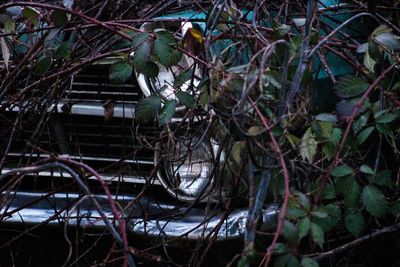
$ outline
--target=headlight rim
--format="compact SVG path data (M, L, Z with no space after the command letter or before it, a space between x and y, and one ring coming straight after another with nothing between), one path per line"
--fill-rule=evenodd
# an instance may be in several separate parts
M220 149L219 144L210 136L207 133L200 142L206 142L205 146L206 145L210 153L210 161L212 162L211 173L210 177L208 177L208 181L201 193L199 195L193 196L185 195L175 189L171 187L169 180L168 174L165 170L165 166L166 162L162 159L161 152L161 141L157 143L154 155L154 165L158 167L157 173L157 177L160 183L167 191L171 196L180 201L187 202L193 202L197 201L201 203L209 201L215 202L215 200L212 196L215 194L216 176L218 165L215 158L216 151ZM161 135L164 133L166 132L162 132Z

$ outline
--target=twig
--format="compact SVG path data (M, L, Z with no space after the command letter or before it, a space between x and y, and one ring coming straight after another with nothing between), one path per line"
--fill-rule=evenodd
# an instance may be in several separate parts
M285 114L287 110L290 110L290 107L299 89L300 85L302 79L310 58L310 54L308 54L310 43L311 31L317 5L317 0L308 0L306 22L305 27L302 44L301 45L299 63L296 70L291 86L285 97L284 103L279 112L281 116Z
M76 161L71 159L58 158L58 160L64 162L75 165L87 170L93 175L94 175L101 185L107 196L113 214L119 224L120 233L121 237L117 241L122 245L124 249L125 259L124 266L128 265L132 267L135 266L133 259L130 254L129 249L126 231L126 225L124 220L121 216L116 207L110 191L103 178L93 169L89 166L81 162ZM91 196L89 189L84 187L85 193ZM95 197L91 197L95 204L98 200L94 201ZM69 167L63 164L66 168L67 167L71 170ZM97 208L101 210L100 206Z
M125 39L129 40L133 39L130 36L109 26L108 24L86 15L83 12L74 10L70 10L64 7L47 4L42 3L24 2L11 2L13 3L9 3L1 5L0 6L0 11L5 9L9 7L17 6L26 7L24 6L32 7L36 7L53 10L59 10L64 12L69 13L78 17L85 21L96 24L120 36Z
M316 51L327 41L339 31L350 23L354 20L361 17L365 16L369 16L373 18L379 23L380 21L373 15L369 13L366 12L355 15L344 22L334 30L331 32L326 36L309 52L308 57L311 58Z
M354 240L346 244L326 252L314 254L307 255L303 255L303 257L310 257L314 259L315 260L321 260L328 257L333 256L339 253L343 252L348 249L356 246L366 241L368 241L378 237L385 234L398 231L400 230L400 223L397 223L397 224L381 229L373 233L365 235Z
M268 132L272 143L272 147L275 151L278 157L278 160L282 169L284 178L284 189L285 187L284 199L280 209L277 227L273 240L271 244L267 250L266 254L264 255L263 262L265 261L264 266L268 266L275 246L283 227L283 225L286 215L289 199L291 195L289 186L290 180L288 169L280 147L271 129ZM265 128L270 129L270 124L268 120L261 112L254 101L249 97L249 100L263 124Z
M38 172L44 170L55 168L60 168L65 170L73 177L80 187L90 199L91 199L105 224L119 244L124 248L124 252L126 261L124 264L126 267L129 263L129 266L134 267L135 264L131 255L130 254L128 246L125 228L125 222L121 218L109 191L102 178L96 172L86 165L69 159L65 159L59 158L59 162L52 162L37 166L14 169L0 176L0 182L7 177L16 173L25 172ZM121 235L117 232L112 224L101 207L97 200L83 181L77 173L68 166L60 162L65 162L79 166L88 170L95 176L104 187L104 189L110 203L113 214L119 223Z
M65 221L66 221L64 225L64 238L68 244L69 249L68 254L62 266L67 266L72 256L73 246L72 248L72 243L69 238L67 228L68 230L68 222L74 211L76 209L89 197L86 195L85 195L77 202L74 205L69 212L69 213Z
M340 157L345 145L345 143L351 131L353 123L364 103L372 92L385 77L400 63L399 59L390 66L381 74L375 79L373 83L369 85L369 86L355 106L351 115L348 120L347 125L335 154L334 160L333 161L325 175L322 177L322 181L317 195L315 199L315 203L317 203L324 188L329 178L331 171L338 165L340 161Z

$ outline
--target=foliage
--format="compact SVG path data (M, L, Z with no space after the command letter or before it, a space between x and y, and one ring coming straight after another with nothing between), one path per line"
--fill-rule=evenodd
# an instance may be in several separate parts
M282 213L272 234L277 237L274 242L264 242L261 237L245 241L252 244L244 248L238 266L249 265L249 246L273 266L293 266L314 267L320 265L314 256L350 242L360 236L379 231L386 225L394 225L399 214L399 183L395 181L399 171L399 75L397 69L400 46L397 17L383 13L385 20L373 21L371 30L356 23L358 18L349 7L337 7L341 16L354 19L354 23L341 28L334 21L344 21L343 17L327 11L311 12L302 6L282 1L263 2L265 9L256 6L259 2L246 5L206 5L206 19L200 22L204 36L184 37L180 28L140 28L130 20L117 22L101 13L105 22L96 19L93 13L90 20L81 12L72 12L65 8L33 4L24 6L20 18L9 17L1 32L12 32L14 37L2 33L1 40L2 56L7 68L1 72L2 88L0 101L30 100L55 102L60 99L67 85L57 81L65 75L70 75L100 60L114 58L109 68L109 81L116 86L121 86L135 76L144 75L150 83L160 82L160 71L171 71L174 81L154 89L151 96L140 99L135 107L135 127L156 122L160 128L174 134L171 140L184 139L191 130L201 134L202 138L210 137L221 145L216 162L223 161L222 167L214 170L221 179L220 184L228 184L234 188L229 191L231 201L220 200L225 210L233 209L237 199L244 207L267 207L272 201L279 204ZM16 79L22 77L22 72L14 69L19 66L28 73L25 87L16 91ZM270 174L271 180L266 187L261 186L264 173ZM340 241L335 241L331 234L339 232L343 237ZM250 15L247 10L274 10ZM48 91L37 90L43 83L51 87ZM155 143L145 144L153 150L157 149ZM332 22L319 13L335 18ZM336 29L342 34L329 35ZM309 0L309 10L316 1ZM173 118L179 118L179 124L174 124ZM248 226L258 222L248 220ZM355 4L357 10L366 8ZM193 263L200 257L192 257Z

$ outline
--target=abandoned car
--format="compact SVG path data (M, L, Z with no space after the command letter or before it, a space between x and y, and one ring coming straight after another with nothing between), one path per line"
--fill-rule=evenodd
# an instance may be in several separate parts
M250 27L255 24L254 11L235 10L223 13L226 21L213 23L212 15L202 11L186 11L163 15L140 23L137 28L122 27L118 22L105 24L72 12L67 15L56 9L52 14L53 21L46 21L37 9L46 9L43 5L32 3L20 8L20 12L9 9L1 10L9 20L2 24L6 34L1 39L3 60L1 73L0 110L0 184L1 188L0 217L1 224L44 224L107 228L119 238L115 228L125 222L127 232L158 238L177 238L183 240L198 240L212 238L223 240L241 237L252 226L246 222L258 217L257 228L266 231L276 228L279 207L270 199L250 209L248 198L254 198L254 189L260 182L248 184L249 176L261 177L265 166L272 165L259 143L266 142L260 135L264 130L254 126L249 134L240 132L241 122L233 121L235 114L245 114L251 107L244 103L249 96L273 103L279 98L279 88L285 87L271 76L295 70L266 69L265 80L254 80L272 90L264 94L244 90L256 85L240 76L244 73L257 77L258 71L246 63L273 57L267 53L254 52L235 39L247 34L239 26L242 20L248 22ZM286 57L293 57L303 41L288 45L283 36L293 31L288 25L276 25L266 22L258 27L278 40L276 46L285 55L275 61L278 66ZM315 60L309 74L322 84L330 78L352 72L353 68L328 54L331 69L324 69L325 62ZM340 25L347 17L333 12L340 5L335 1L322 1L320 8L331 15L330 26ZM86 22L81 28L66 30L72 14ZM239 102L222 96L218 90L213 90L213 82L238 97ZM292 22L294 30L304 26L304 18L294 18ZM218 76L218 68L225 68L229 74L222 83ZM247 135L258 136L247 146L243 140ZM242 151L253 149L251 158L244 158ZM73 40L79 40L80 46L74 47ZM96 38L103 41L91 47ZM209 67L207 59L213 59L213 65ZM228 37L221 36L224 30L228 31ZM321 109L326 108L321 100ZM253 194L249 196L249 186ZM36 49L43 46L42 52Z
M177 68L168 69L159 64L160 70L156 79L151 79L138 72L119 84L110 82L109 68L121 59L117 56L110 56L91 63L59 81L62 92L51 101L43 101L49 96L38 88L31 98L18 102L9 101L16 89L25 87L25 81L20 79L11 81L2 88L1 123L1 173L0 180L2 184L1 221L7 224L64 224L85 227L104 227L116 218L110 200L117 203L118 211L126 222L128 231L137 234L155 236L180 237L186 239L198 239L216 235L218 239L234 238L244 233L249 208L241 204L228 210L222 209L225 201L233 196L230 181L223 185L217 178L221 173L227 157L214 130L215 122L211 115L203 112L185 119L187 108L182 105L175 106L177 112L167 127L160 127L156 120L138 124L134 119L136 107L139 100L163 88L163 97L170 100L172 91ZM263 209L261 221L265 229L272 229L276 223L277 207L272 205ZM96 170L78 173L66 165L82 163ZM170 24L183 31L177 35L183 37L192 24L188 21ZM195 81L182 81L182 88L197 85L201 78L200 70L195 69ZM144 24L141 29L156 26L160 28L171 18L179 18L179 14L160 19L160 23ZM179 63L181 69L191 67L195 63L187 56L183 56ZM24 52L25 47L15 42L10 53L14 56ZM12 56L6 67L11 72L19 72L18 67L12 64ZM18 41L29 39L39 37L32 34L27 34ZM3 68L8 60L3 56ZM241 198L242 193L236 193L236 198ZM107 186L111 192L103 192ZM44 82L40 87L50 86Z

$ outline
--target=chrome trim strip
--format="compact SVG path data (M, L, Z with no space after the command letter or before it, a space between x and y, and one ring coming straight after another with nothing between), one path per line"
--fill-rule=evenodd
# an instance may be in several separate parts
M99 91L81 90L69 90L68 93L71 94L86 94L103 95L115 95L132 96L138 96L138 93L132 92L123 92L103 91L97 92Z
M60 158L72 159L77 160L90 161L94 161L115 162L123 162L135 164L139 164L154 165L154 162L149 160L150 161L142 160L134 160L122 159L114 158L94 157L82 156L63 154L64 155L59 155ZM51 156L47 154L36 154L35 152L34 157L47 158ZM11 156L20 157L24 156L24 154L18 153L13 153L11 152L6 155Z
M126 208L137 196L131 195L112 196L120 207L125 207L124 214L127 220L127 228L129 232L142 235L148 235L152 237L158 237L162 236L171 238L178 237L184 239L193 240L205 238L216 230L220 223L223 213L219 213L214 216L199 208L193 208L182 217L172 217L167 214L178 214L185 210L171 205L161 205L150 199L142 197L134 207ZM88 227L106 227L88 197L80 203L79 208L71 210L81 197L75 193L59 193L46 197L46 193L12 192L5 200L5 194L1 193L2 201L6 202L0 210L0 218L6 212L2 222L13 224L39 224L54 216L56 211L60 214L50 221L51 226L66 223L73 226ZM222 224L217 235L218 241L240 237L246 230L247 209L236 209L229 214ZM276 205L271 205L269 208L262 210L262 228L264 232L276 228L278 210ZM114 221L106 195L95 195L97 199L108 218ZM144 220L145 214L150 219ZM70 210L63 210L67 206ZM21 206L26 208L18 210ZM155 215L160 219L154 219Z
M67 100L69 100L65 102L76 103L84 103L89 104L89 105L93 103L103 104L106 102L103 100L98 99L82 98L74 97L70 95L68 98L64 98ZM119 104L123 106L134 105L138 104L136 100L129 101L131 100L125 100L123 101L117 100L113 102L118 105Z
M113 175L115 176L105 174L101 174L101 176L105 182L121 182L139 184L145 184L146 182L146 178L141 176L123 175ZM53 170L55 171L46 171L34 172L30 174L32 175L36 175L40 177L53 177L62 178L60 177L67 178L72 178L72 176L67 172L63 171L59 171ZM13 170L12 168L4 168L0 171L0 175L9 172ZM151 184L152 185L161 185L158 179L152 179ZM93 180L98 179L94 176L89 176L88 179Z
M76 115L80 115L95 116L104 117L105 115L104 103L98 102L80 102L78 103L72 103L70 108L70 112ZM135 111L135 105L128 103L123 104L119 103L115 103L113 117L133 119ZM57 105L53 104L48 108L49 113L56 108L59 113L64 113L62 107L70 101L62 100ZM18 112L20 108L17 105L11 108L7 108L8 111Z
M76 81L72 82L72 86L104 86L118 88L135 88L136 86L132 84L128 84L116 85L110 83L104 84L100 83L80 82L74 82ZM79 79L79 75L75 77L78 77Z
M70 109L70 113L76 115L85 115L90 116L105 117L104 110L104 103L100 102L80 102L78 103L72 104ZM113 117L119 118L134 119L135 117L135 104L126 102L125 104L116 103L114 107L114 112ZM56 108L59 113L66 113L62 109L63 106L69 102L64 100L58 103ZM13 106L15 107L5 109L8 111L18 112L20 108L17 106ZM180 122L183 120L180 118L172 118L170 122ZM52 104L48 109L49 112L53 111L55 107L55 104ZM196 117L193 121L196 122L200 120ZM2 106L0 103L0 107Z
M77 104L72 104L72 106L70 110L72 114L80 115L97 116L104 117L105 115L105 110L103 106L103 103L75 103ZM122 118L134 118L134 106L125 104L126 105L119 104L115 104L114 108L114 112L113 116L115 117ZM58 104L57 107L58 112L63 113L62 109L61 108L63 105Z

